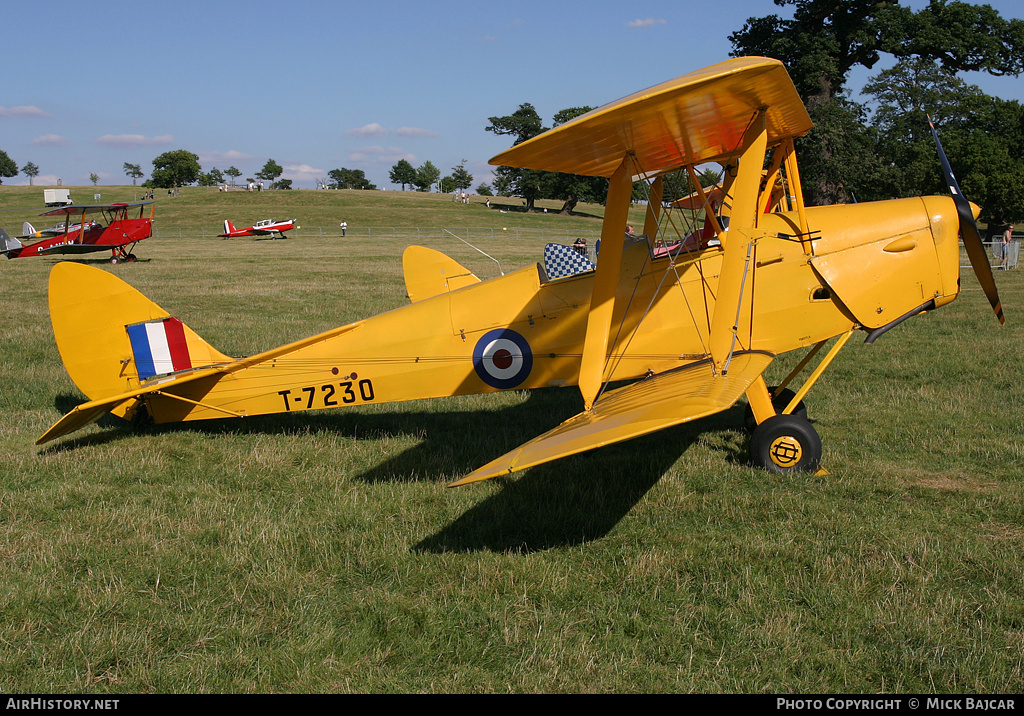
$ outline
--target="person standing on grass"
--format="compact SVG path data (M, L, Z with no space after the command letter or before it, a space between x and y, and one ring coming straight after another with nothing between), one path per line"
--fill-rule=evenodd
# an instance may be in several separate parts
M1013 232L1014 226L1013 224L1009 224L1003 234L1002 249L1002 259L1000 267L1005 270L1007 267L1008 254Z

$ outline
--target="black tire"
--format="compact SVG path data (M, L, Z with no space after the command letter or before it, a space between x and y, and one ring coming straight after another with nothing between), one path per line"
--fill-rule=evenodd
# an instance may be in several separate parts
M110 259L110 263L115 265L119 263L120 262L118 258L119 257L113 257Z
M779 396L773 397L772 402L777 413L781 413L796 395L790 388L784 388ZM748 431L753 431L756 425L752 410L748 404L745 409L744 422L745 426ZM807 420L807 407L802 399L791 414ZM774 395L775 387L769 387L769 393Z
M785 474L796 472L813 472L818 469L822 454L822 446L820 438L815 430L807 420L793 415L777 415L767 419L755 428L750 440L750 454L754 464L772 473Z
M133 430L138 431L145 431L153 427L155 423L149 413L145 403L140 403L137 407L131 419L131 425Z

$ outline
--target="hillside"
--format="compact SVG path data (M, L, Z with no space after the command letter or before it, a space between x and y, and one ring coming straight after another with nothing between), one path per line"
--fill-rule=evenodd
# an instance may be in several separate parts
M177 196L168 197L165 190L155 194L157 227L201 227L218 232L227 218L240 228L266 218L294 218L304 227L336 227L344 220L352 231L362 227L477 227L599 231L604 207L597 204L580 204L572 216L562 216L558 212L563 202L552 200L537 201L538 207L549 211L525 212L523 200L519 198L471 196L467 204L453 202L451 195L408 191L311 190L250 192L242 190L223 192L214 187L183 187ZM42 210L42 187L4 186L0 188L0 224L11 233L27 220L38 226L46 222L37 216ZM72 187L71 196L77 204L94 203L93 195L98 194L102 203L140 200L143 195L142 187L122 186ZM644 206L638 204L630 215L636 225L643 223Z

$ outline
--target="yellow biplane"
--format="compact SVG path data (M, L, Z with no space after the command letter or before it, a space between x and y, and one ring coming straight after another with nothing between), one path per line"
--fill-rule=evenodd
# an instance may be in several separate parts
M751 413L753 463L775 472L819 469L822 443L801 408L803 398L856 330L866 331L870 341L909 317L953 301L961 288L958 237L962 236L979 279L1000 321L1003 314L974 220L978 209L964 199L939 147L952 195L810 208L803 203L794 141L813 125L782 63L766 58L737 58L691 73L619 100L511 148L491 160L495 164L609 178L609 186L596 266L584 257L571 271L555 270L559 257L483 282L447 255L412 245L402 256L409 305L244 359L229 358L116 276L74 262L57 264L50 275L49 300L55 338L69 375L90 400L72 410L38 439L41 444L79 429L108 412L124 418L162 423L289 412L515 389L579 386L585 411L453 483L460 485L501 475L724 411L745 396ZM724 167L722 185L705 201L704 226L682 227L662 205L664 174L684 171L698 188L696 169L712 162ZM783 383L770 389L761 375L778 354L800 349L807 353ZM627 216L635 181L646 187L648 208L642 234L626 234ZM655 244L674 249L655 256Z

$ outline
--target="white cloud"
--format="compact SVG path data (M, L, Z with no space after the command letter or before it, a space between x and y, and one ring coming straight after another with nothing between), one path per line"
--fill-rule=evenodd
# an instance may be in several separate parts
M346 132L347 135L356 136L381 136L388 131L381 125L377 123L372 123L363 126L363 127L351 129Z
M285 165L282 167L283 171L282 177L297 181L312 181L326 176L327 172L326 170L315 168L304 163L299 165Z
M410 127L402 127L392 131L396 135L406 137L435 137L439 136L439 133L434 131L420 128Z
M254 158L253 156L234 150L230 150L226 152L201 152L197 153L200 163L204 165L211 164L209 165L243 163Z
M33 105L23 106L9 107L0 106L0 116L5 117L51 117L52 115L44 111Z
M347 161L391 165L404 158L415 165L416 161L416 156L397 147L370 146L359 148L347 157Z
M642 28L651 27L655 25L664 25L668 22L664 19L647 18L645 19L637 19L627 23L627 27Z
M33 145L41 146L62 147L69 145L69 141L63 136L52 134L42 135L32 140Z
M172 135L163 135L155 137L147 137L137 134L109 135L98 137L94 143L104 146L119 148L139 147L163 145L170 144L174 141Z
M387 128L377 123L371 123L361 127L348 130L346 134L351 136L370 137L380 137L389 135L407 137L434 137L439 136L439 133L427 129L412 127Z

